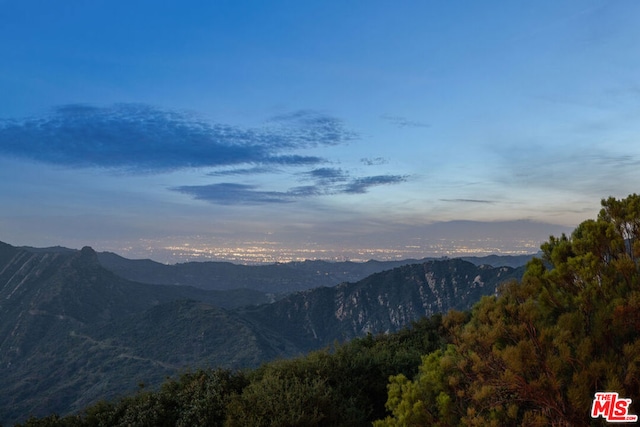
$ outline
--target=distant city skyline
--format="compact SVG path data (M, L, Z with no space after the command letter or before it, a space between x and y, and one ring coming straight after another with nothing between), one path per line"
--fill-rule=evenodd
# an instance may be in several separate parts
M165 2L0 0L0 241L19 246L87 246L135 258L149 258L164 262L213 259L240 262L272 262L308 258L365 260L442 256L534 253L549 236L571 231L577 224L598 214L601 198L640 193L640 54L640 3L630 0L586 0L523 2L334 2L207 2L196 0Z

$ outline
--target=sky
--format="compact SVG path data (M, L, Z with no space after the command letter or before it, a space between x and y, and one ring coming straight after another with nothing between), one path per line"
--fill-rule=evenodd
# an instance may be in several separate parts
M84 247L170 263L197 260L227 260L244 263L314 259L351 260L415 258L443 256L534 253L549 236L569 232L582 221L597 216L602 197L625 197L640 190L640 2L633 0L360 1L350 0L300 1L0 0L0 241L14 245Z

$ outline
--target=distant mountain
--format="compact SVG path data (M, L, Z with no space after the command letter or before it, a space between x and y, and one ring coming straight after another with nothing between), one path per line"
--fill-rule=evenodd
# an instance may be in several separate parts
M355 282L373 274L405 265L416 264L437 259L427 258L419 260L411 259L396 261L378 261L372 260L363 263L349 262L331 262L319 260L312 260L264 265L238 265L227 262L195 262L167 265L150 260L130 260L109 252L102 252L97 254L100 263L106 268L127 279L144 283L180 285L188 285L205 289L221 290L247 288L273 294L285 294L319 287L332 286L345 282ZM534 255L502 256L492 255L485 257L467 257L461 258L477 265L490 265L494 267L508 266L515 268L525 265Z
M476 265L488 265L494 267L503 267L503 266L515 268L526 266L525 265L535 256L541 257L541 253L540 252L536 254L512 255L491 255L479 257L475 256L465 257L460 257L458 258L472 263Z
M521 277L522 268L480 266L461 260L432 260L377 273L362 280L295 293L271 304L256 304L266 301L266 295L255 290L209 291L188 286L145 284L125 279L104 267L99 255L89 247L78 250L18 248L0 242L0 423L9 424L23 420L30 414L41 416L54 412L64 414L78 410L95 401L133 392L142 383L149 387L156 386L167 377L189 367L250 367L278 357L289 357L368 333L396 331L418 318L453 308L467 309L483 295L493 294L499 281ZM297 272L310 271L317 276L324 262L299 263ZM277 283L277 271L288 271L281 265L273 265L272 282ZM239 282L249 283L249 273ZM282 283L294 283L290 277ZM294 263L287 268L295 271Z

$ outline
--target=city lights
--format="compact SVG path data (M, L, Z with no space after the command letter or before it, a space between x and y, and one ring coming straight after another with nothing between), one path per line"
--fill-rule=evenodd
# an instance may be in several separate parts
M131 244L125 248L113 249L118 253L129 258L149 257L157 261L171 264L183 262L202 261L223 261L241 264L256 264L283 263L295 261L314 260L365 262L371 260L385 261L409 259L420 259L428 257L452 257L498 255L517 255L537 253L541 242L533 240L522 240L506 241L502 239L453 240L449 239L427 240L418 244L383 248L369 247L329 247L313 244L297 247L278 242L267 241L239 242L208 242L203 238L195 241L183 242L176 238L169 242L147 242L146 248Z

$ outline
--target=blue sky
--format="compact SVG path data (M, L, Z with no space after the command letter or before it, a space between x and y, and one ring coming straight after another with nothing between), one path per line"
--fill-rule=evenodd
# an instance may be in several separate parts
M440 255L535 252L542 241L598 214L600 198L638 193L640 180L640 3L634 0L526 1L307 1L64 1L0 0L0 240L16 245L90 247L169 262L212 258L247 262L313 258L381 259Z

